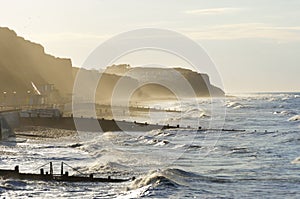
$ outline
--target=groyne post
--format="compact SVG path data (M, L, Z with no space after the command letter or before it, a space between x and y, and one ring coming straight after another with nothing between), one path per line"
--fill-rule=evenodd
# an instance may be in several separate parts
M2 118L0 118L0 140L2 140Z
M53 175L53 166L51 161L50 164L50 175Z
M19 166L18 165L14 167L16 168L14 169L16 173L19 173Z
M63 162L61 162L61 175L65 174L64 173L63 168Z

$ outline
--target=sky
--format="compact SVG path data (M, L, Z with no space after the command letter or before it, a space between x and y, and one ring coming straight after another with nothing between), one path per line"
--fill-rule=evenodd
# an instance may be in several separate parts
M25 0L12 0L8 1L0 0L0 26L12 29L19 35L34 42L42 44L45 48L46 53L59 57L71 58L74 66L80 67L92 51L103 42L120 33L141 28L161 28L175 31L188 37L203 47L215 64L222 80L224 89L227 93L248 92L289 92L300 91L300 83L299 79L300 69L300 0L62 0Z

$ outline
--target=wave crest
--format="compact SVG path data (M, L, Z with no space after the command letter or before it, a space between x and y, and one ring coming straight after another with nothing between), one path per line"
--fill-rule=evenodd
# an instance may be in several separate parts
M288 121L300 121L300 115L296 115L288 119Z

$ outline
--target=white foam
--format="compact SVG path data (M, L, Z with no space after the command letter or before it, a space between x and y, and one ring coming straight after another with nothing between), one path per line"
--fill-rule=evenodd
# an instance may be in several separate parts
M236 105L238 106L233 107L233 109L239 109L245 107L241 105Z
M291 99L288 97L284 97L280 100L285 101Z
M125 193L117 197L116 199L126 199L139 198L144 196L147 195L148 191L152 186L150 185L146 185L146 186L136 189L128 191Z
M231 101L228 102L224 105L228 108L230 108L237 109L244 108L244 105L240 104L242 103L234 102L229 102Z
M200 108L192 108L194 109L190 109L187 111L182 115L181 116L181 117L186 118L205 118L210 117L208 113L204 110Z
M300 157L298 157L291 162L293 164L300 164Z
M161 140L163 141L160 141L156 144L153 146L163 146L169 144L169 141L165 140Z
M300 115L296 115L288 119L288 121L300 121Z
M278 115L291 115L295 114L295 112L289 111L283 110L285 111L277 111L273 112L273 114Z
M266 101L272 102L277 100L278 99L271 97L273 98L270 98Z
M148 185L156 186L159 182L159 177L161 176L160 172L156 171L150 171L149 174L145 174L147 175L140 177L142 178L138 178L134 181L132 183L129 188L130 190L135 189L136 189L147 186Z

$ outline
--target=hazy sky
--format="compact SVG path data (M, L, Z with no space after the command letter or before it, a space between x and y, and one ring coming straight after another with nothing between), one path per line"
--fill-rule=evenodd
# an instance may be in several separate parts
M205 49L216 64L227 92L283 91L300 91L300 0L53 0L49 1L33 0L12 0L8 1L0 0L0 26L9 27L25 38L43 45L46 52L59 57L67 57L72 59L74 66L80 66L92 50L107 39L122 32L144 27L164 28L176 31L185 35L196 41Z

